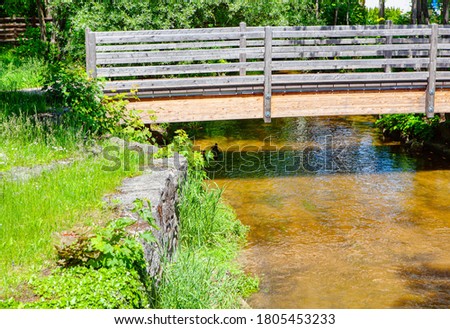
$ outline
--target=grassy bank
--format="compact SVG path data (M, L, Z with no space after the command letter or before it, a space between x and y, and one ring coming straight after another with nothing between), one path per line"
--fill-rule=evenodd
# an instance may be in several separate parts
M204 187L203 176L196 173L191 173L182 189L182 197L180 205L180 234L181 244L173 263L167 264L161 285L158 292L157 308L184 309L225 308L241 308L242 299L256 290L259 282L254 278L247 276L235 261L245 239L247 228L238 221L235 214L231 208L223 203L220 190Z
M24 181L17 181L4 179L0 180L0 251L0 275L3 289L0 293L1 298L17 296L20 284L27 280L31 274L35 274L52 264L56 257L54 247L56 233L78 226L88 226L97 225L112 217L112 211L105 207L102 198L105 194L112 192L121 182L124 177L130 176L134 172L126 172L122 169L114 171L105 171L103 166L111 164L100 157L91 157L82 161L77 161L66 167L61 167Z

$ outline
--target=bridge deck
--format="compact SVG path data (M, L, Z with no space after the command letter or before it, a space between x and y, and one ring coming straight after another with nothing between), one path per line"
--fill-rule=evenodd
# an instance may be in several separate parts
M272 118L310 116L357 115L369 115L403 113L423 113L425 105L425 92L421 90L399 90L391 91L340 92L328 93L302 93L274 94L272 98ZM145 123L164 122L179 122L248 119L264 118L262 110L263 102L263 95L247 95L245 96L186 97L151 99L142 99L138 102L132 102L128 105L130 109L138 110ZM450 113L450 90L437 90L435 102L435 113Z

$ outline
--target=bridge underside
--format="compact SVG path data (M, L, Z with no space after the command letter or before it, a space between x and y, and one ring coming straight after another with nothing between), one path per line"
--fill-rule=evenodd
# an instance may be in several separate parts
M394 91L367 91L300 93L274 94L272 98L272 118L312 116L370 115L408 113L425 113L425 90L396 90ZM243 95L239 96L177 97L171 98L149 99L141 98L141 100L129 103L128 108L137 110L145 123L180 122L228 120L245 119L263 119L263 95ZM437 89L435 103L435 113L450 113L450 89Z

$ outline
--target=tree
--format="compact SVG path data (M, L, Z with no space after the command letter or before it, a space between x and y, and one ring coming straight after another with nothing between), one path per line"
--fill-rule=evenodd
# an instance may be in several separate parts
M443 0L442 3L442 9L441 13L442 15L442 20L443 24L449 24L449 0Z
M385 0L379 0L379 17L380 21L384 21L385 17Z

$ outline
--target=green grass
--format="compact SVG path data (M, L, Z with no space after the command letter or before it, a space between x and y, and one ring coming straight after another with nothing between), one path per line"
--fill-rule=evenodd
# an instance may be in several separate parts
M242 298L247 296L257 289L258 281L254 278L247 276L235 261L237 255L245 239L247 228L237 220L235 214L231 208L223 204L220 190L216 189L206 188L200 176L191 174L182 189L183 193L179 209L180 213L180 233L181 245L173 262L166 265L161 284L158 290L157 308L184 309L239 308Z
M51 119L39 119L35 116L19 115L13 115L7 116L0 114L0 172L9 170L13 167L18 166L30 167L36 165L48 163L57 160L79 157L83 152L86 138L80 129Z
M34 88L42 86L43 78L47 70L47 66L42 58L19 56L14 48L0 48L0 91L6 91L17 90L27 88Z
M115 171L107 171L102 167L112 164L101 157L92 157L82 161L76 162L70 166L60 168L25 181L12 181L4 179L0 181L0 272L1 284L0 299L20 295L20 284L27 280L31 275L38 272L53 263L55 257L54 244L54 235L58 232L77 226L93 225L111 218L111 210L106 210L102 198L106 194L113 191L121 182L123 178L136 173L138 166L131 166L136 171L126 172L122 168ZM138 158L132 158L132 163L137 163Z

